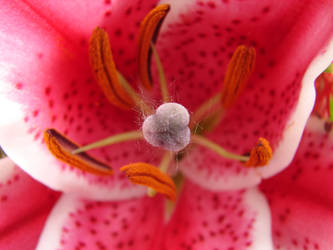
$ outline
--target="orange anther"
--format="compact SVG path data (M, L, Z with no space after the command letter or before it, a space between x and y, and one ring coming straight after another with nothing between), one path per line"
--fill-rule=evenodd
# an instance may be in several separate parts
M142 22L140 28L138 46L138 67L140 79L144 87L151 88L152 84L152 79L150 67L152 51L151 47L151 43L155 43L162 23L167 14L170 9L170 5L166 4L159 5L149 12Z
M130 97L119 81L117 71L112 55L108 34L102 29L97 27L93 32L90 39L89 51L90 61L91 66L96 79L100 86L103 92L109 101L116 106L123 109L131 109L134 105L133 99Z
M267 165L269 161L272 157L273 153L269 143L266 139L262 138L259 138L257 145L253 148L252 149L250 153L250 157L248 161L245 164L246 166L251 167L258 167Z
M83 171L98 175L112 175L113 171L109 166L102 162L92 157L84 152L75 155L71 153L75 149L79 148L79 146L54 129L48 129L44 131L44 139L49 150L56 158L66 163Z
M161 193L167 196L170 200L174 201L176 197L176 188L174 183L172 179L168 175L164 173L158 168L148 163L139 162L124 166L119 170L124 171L131 182L149 187L153 189L157 192Z
M228 108L234 103L247 83L250 76L254 69L256 57L256 50L252 47L249 48L243 45L237 47L227 67L227 69L222 90L222 95L221 99L223 107Z

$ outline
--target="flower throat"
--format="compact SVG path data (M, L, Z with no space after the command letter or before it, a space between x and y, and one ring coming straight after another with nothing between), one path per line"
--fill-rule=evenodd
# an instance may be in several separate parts
M191 116L185 107L177 103L170 102L167 82L162 64L155 45L161 25L170 9L169 4L162 4L151 10L141 23L139 34L138 51L138 71L141 82L146 91L151 90L153 83L150 67L152 55L157 67L162 99L162 104L155 110L131 85L117 69L113 59L108 35L102 28L96 28L91 35L89 49L89 55L91 67L96 80L108 101L116 107L125 111L135 108L139 110L145 118L142 127L138 130L117 134L85 146L80 146L69 139L55 129L46 129L44 133L45 142L52 154L58 159L74 167L92 174L105 176L114 174L112 168L105 163L89 155L86 151L96 148L132 140L144 140L154 147L163 148L165 152L158 167L144 162L131 163L120 168L126 175L131 182L148 187L148 193L151 197L157 192L163 194L171 200L175 200L177 192L175 183L167 173L168 168L174 161L178 161L190 154L188 147L203 146L213 151L220 156L242 162L245 167L259 167L267 165L272 156L272 150L267 140L260 137L250 152L240 155L229 152L203 135L215 129L222 119L224 115L233 105L244 89L255 66L256 52L254 48L241 45L237 47L227 67L224 82L217 94L205 101Z

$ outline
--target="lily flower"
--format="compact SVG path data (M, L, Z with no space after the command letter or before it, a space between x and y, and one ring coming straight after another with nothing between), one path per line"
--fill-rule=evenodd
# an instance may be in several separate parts
M7 21L0 24L1 40L0 102L9 114L0 118L0 143L9 157L34 178L52 188L65 193L52 212L39 243L38 249L62 248L66 249L92 247L103 249L109 245L104 232L122 237L111 242L113 248L140 247L137 249L149 249L161 233L162 197L145 198L146 189L135 184L142 184L176 200L175 186L168 174L179 168L189 180L183 189L199 192L217 192L223 201L235 198L235 206L247 215L237 224L227 223L228 228L248 227L240 244L245 247L257 246L263 231L269 248L269 213L263 197L254 187L264 178L270 177L285 168L292 159L314 101L314 79L332 59L332 4L328 1L296 1L284 5L264 1L259 3L248 2L210 1L185 2L175 1L149 12L156 1L119 1L63 3L25 1L21 2L6 2L1 10ZM110 146L87 153L78 144L88 144L106 137ZM160 132L149 120L156 120L158 125L172 124ZM109 220L112 207L121 207L120 212L114 212L114 224ZM174 106L162 106L172 103L182 106L174 111ZM134 232L142 241L130 240ZM100 223L96 227L87 225L88 221ZM173 115L179 115L181 119L170 122ZM151 54L156 62L150 70ZM157 34L165 17L158 41ZM149 220L143 215L150 210ZM231 213L226 206L225 215ZM146 229L137 231L138 225ZM231 192L227 196L220 191ZM149 195L155 195L150 188ZM86 235L85 241L79 236ZM170 14L165 18L170 6Z

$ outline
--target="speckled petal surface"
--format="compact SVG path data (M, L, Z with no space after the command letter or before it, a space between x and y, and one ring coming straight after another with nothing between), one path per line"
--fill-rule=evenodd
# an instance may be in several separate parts
M295 0L286 2L265 0L261 1L246 0L242 1L225 0L221 1L171 1L171 5L176 11L169 13L158 41L158 47L170 85L172 100L182 104L192 112L203 102L220 90L222 85L227 63L236 47L242 44L255 47L257 54L256 67L247 85L233 107L228 110L220 124L208 137L228 150L240 154L247 154L261 136L267 138L271 143L274 153L271 163L267 167L257 170L245 168L238 162L222 159L216 154L201 147L194 150L181 166L183 173L193 181L212 190L229 190L250 187L260 183L261 179L270 177L280 171L288 165L293 156L314 101L314 90L313 86L315 77L328 66L333 57L333 6L331 1L309 1Z
M42 135L45 128L55 128L80 144L86 144L119 133L140 128L140 114L132 110L125 112L113 107L105 98L94 79L89 65L88 44L90 34L96 26L104 27L110 34L111 45L116 63L121 72L130 79L135 78L136 39L140 22L156 1L100 1L7 1L1 5L0 36L0 67L0 106L5 107L0 118L0 143L6 153L26 171L41 182L54 189L97 199L119 199L142 195L146 191L130 184L124 176L117 171L119 167L134 161L141 161L157 164L160 153L147 150L147 144L142 142L130 142L92 151L92 155L107 163L115 169L115 175L111 177L101 178L75 170L55 159L49 152L43 142Z
M262 193L255 189L251 189L238 191L218 192L211 192L201 188L190 182L186 182L174 213L172 216L164 234L162 245L159 249L168 250L179 250L183 249L200 250L207 249L222 250L264 249L266 250L273 249L272 244L270 224L270 215L268 205Z
M37 250L61 250L84 249L94 250L105 249L117 249L150 250L161 232L161 228L163 221L163 201L161 197L136 199L120 202L97 202L78 199L70 195L63 195L58 202L48 220L39 242Z
M308 123L298 150L295 157L290 166L285 171L269 180L263 182L261 187L268 199L270 205L272 216L273 238L276 249L293 249L297 250L304 249L312 250L323 249L331 249L333 245L332 232L333 234L333 187L332 183L333 171L333 158L332 154L333 144L333 138L332 133L325 132L325 123L317 118L312 117Z
M45 186L35 181L18 167L8 158L4 158L0 160L0 245L0 249L13 250L21 249L34 250L36 246L39 236L42 230L47 217L51 209L59 195Z

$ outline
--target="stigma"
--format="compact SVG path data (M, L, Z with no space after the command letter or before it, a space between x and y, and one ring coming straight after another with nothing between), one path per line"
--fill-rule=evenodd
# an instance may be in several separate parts
M142 129L143 135L146 141L153 146L162 148L166 150L177 152L185 148L190 142L191 132L189 126L190 116L186 108L180 104L176 103L164 103L157 108L155 114L148 116L145 120L143 124Z

